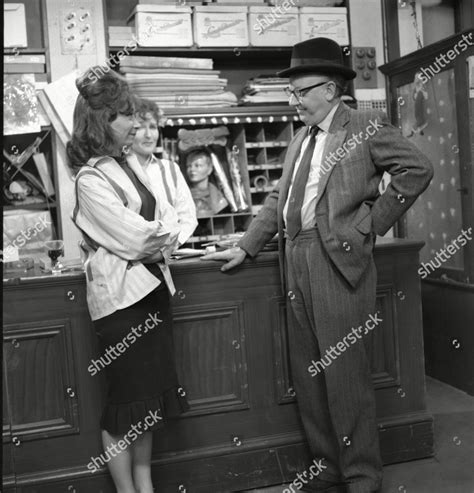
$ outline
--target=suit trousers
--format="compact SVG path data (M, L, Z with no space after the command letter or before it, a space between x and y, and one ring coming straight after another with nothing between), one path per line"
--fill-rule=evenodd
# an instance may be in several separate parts
M350 286L331 261L324 248L318 229L301 232L294 240L286 240L285 252L288 295L288 318L289 346L292 376L300 414L311 452L315 459L324 459L325 470L316 479L331 482L344 482L349 493L368 493L381 487L382 469L376 420L375 398L369 365L370 333L365 324L375 312L376 272L373 257L356 289Z

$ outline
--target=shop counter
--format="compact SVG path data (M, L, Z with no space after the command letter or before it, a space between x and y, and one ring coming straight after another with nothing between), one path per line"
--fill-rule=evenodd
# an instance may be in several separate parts
M154 435L153 480L158 492L228 492L291 482L311 461L297 411L296 395L292 387L285 316L286 300L281 288L277 252L265 252L232 271L223 274L217 262L190 259L173 262L172 270L177 292L173 300L175 345L178 372L190 404L190 410ZM88 465L102 453L99 422L105 388L104 375L100 372L93 376L88 370L92 360L100 357L95 334L87 311L85 277L82 272L52 276L33 271L22 277L4 279L4 491L27 493L53 493L62 491L113 492L114 488L105 467L93 473ZM384 462L389 463L426 457L433 454L433 422L426 410L418 252L423 243L409 240L382 239L377 242L375 256L378 274L377 309L381 311L383 321L371 334L374 349L371 364L376 392L379 433Z

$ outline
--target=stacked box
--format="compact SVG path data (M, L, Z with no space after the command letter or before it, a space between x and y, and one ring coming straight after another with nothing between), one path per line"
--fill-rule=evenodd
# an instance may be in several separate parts
M300 7L300 32L302 41L317 37L324 37L332 39L342 46L349 45L349 38L347 18L347 9L343 7L326 8Z
M249 7L249 24L250 42L252 46L292 46L300 40L298 8L290 8L286 9L282 6L280 7Z
M201 47L244 47L249 45L248 24L247 16L248 8L237 6L196 6L194 9L194 36L196 44Z
M191 18L191 8L186 6L166 5L142 5L136 6L128 20L135 24L135 32L138 44L145 47L189 47L193 45Z

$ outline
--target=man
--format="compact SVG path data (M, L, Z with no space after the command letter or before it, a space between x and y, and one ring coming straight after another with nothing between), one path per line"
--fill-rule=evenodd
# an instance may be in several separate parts
M306 126L297 133L289 145L280 181L236 248L203 257L230 260L221 269L225 271L241 263L247 255L254 257L278 231L281 267L288 294L289 317L288 324L291 367L300 413L312 454L327 466L313 482L307 482L303 491L365 493L378 491L381 486L382 468L376 422L374 394L366 349L368 326L372 329L382 320L375 311L376 275L373 252L376 235L384 235L428 185L432 176L432 166L423 154L394 128L382 112L350 110L340 99L348 80L355 77L355 72L344 66L340 46L327 38L315 38L294 45L290 67L278 75L290 77L289 100ZM391 182L382 196L377 190L384 171L391 175Z

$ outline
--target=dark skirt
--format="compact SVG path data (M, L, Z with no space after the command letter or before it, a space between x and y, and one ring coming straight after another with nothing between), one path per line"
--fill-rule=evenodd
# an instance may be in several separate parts
M144 421L146 415L154 416L147 420L147 425L152 421L156 421L152 426L147 426L147 432L162 428L165 418L174 417L189 409L184 388L179 385L175 365L170 296L164 281L157 289L135 304L94 322L94 326L99 339L101 354L101 360L105 365L104 370L106 374L108 386L107 402L101 418L101 428L114 435L126 434L132 426Z

